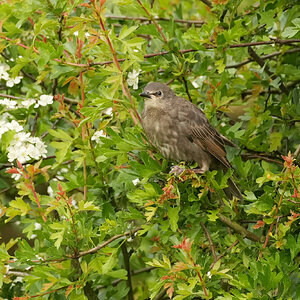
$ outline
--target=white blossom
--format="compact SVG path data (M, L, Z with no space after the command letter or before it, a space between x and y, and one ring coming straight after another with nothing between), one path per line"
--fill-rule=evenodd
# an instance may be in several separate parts
M46 157L47 150L45 144L37 137L30 137L29 133L22 132L18 132L14 137L7 149L8 153L8 161L12 162L16 159L18 159L21 163L25 163L25 162L30 160L31 159L38 159L41 157Z
M0 79L4 79L6 82L9 78L9 74L6 72L11 68L6 64L2 63L1 65L0 63Z
M23 128L16 120L12 120L8 125L9 130L13 130L17 132L21 132L23 129Z
M113 109L114 108L110 107L105 109L101 112L104 114L110 116L112 116L112 113Z
M7 99L9 98L3 98L5 99L0 99L0 105L2 105L6 106L7 109L14 109L16 108L18 103L16 102L18 101Z
M100 141L100 137L106 137L106 135L103 130L99 130L101 131L96 131L93 135L91 139L92 140L97 142L95 143L99 143Z
M12 173L11 176L11 178L15 180L16 181L17 181L21 178L21 174L19 173Z
M8 87L12 87L16 84L19 84L20 83L22 78L24 77L21 76L17 76L14 78L9 78L6 82L6 86Z
M91 36L90 35L87 31L85 34L86 39L87 38Z
M51 186L49 185L47 189L47 192L50 197L54 197L54 192Z
M76 201L73 197L71 202L74 208L77 209L78 209L77 201Z
M41 230L42 226L40 223L35 222L35 224L34 222L35 230Z
M26 99L28 100L23 100L19 106L21 107L28 108L32 105L35 104L36 104L36 100L34 99Z
M2 136L5 132L12 130L16 132L19 132L23 130L23 128L17 121L13 120L10 123L7 119L7 115L3 115L1 119L0 120L0 140Z
M19 282L23 282L24 278L20 276L18 276L12 281L15 283Z
M38 101L38 105L45 106L49 105L47 104L52 104L53 102L53 96L49 95L41 95L39 100Z
M139 178L135 178L137 179L132 180L132 182L136 187L140 182Z
M141 70L133 70L133 71L128 73L128 77L127 82L129 86L133 86L133 88L134 90L138 89L138 84L139 80L138 76L139 76Z
M78 34L78 31L76 31L72 34L75 36L78 36L79 32Z

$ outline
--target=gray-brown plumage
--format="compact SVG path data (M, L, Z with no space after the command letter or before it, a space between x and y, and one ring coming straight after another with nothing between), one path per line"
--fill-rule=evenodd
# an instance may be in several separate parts
M225 145L236 146L231 141L217 131L208 121L204 113L192 103L175 95L171 88L164 84L156 82L151 82L144 87L144 91L139 95L145 97L144 109L142 113L142 125L150 142L158 149L165 158L174 161L197 162L201 173L203 173L210 169L222 169L225 173L231 166L226 157ZM233 181L229 178L228 183L228 187L224 190L228 197L234 196L241 199L242 195L240 191Z

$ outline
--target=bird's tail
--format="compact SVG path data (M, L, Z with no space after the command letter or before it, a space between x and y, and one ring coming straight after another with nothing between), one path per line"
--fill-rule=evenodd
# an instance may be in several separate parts
M241 200L242 198L243 200L243 196L237 185L235 183L230 177L228 180L228 187L224 189L224 191L226 195L229 199L232 199L233 197L234 196Z

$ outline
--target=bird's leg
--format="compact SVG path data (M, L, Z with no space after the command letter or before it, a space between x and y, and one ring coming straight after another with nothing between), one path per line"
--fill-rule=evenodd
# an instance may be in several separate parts
M201 168L197 168L193 169L190 170L198 174L203 174L207 171L209 170L209 163L207 161L203 160Z
M207 171L202 169L204 168L194 168L196 169L191 169L189 170L197 174L203 174Z

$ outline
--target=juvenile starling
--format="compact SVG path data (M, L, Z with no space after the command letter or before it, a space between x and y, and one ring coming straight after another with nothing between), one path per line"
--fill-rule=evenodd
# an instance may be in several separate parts
M171 88L164 84L156 82L150 82L146 86L140 96L145 97L144 109L142 113L142 125L150 142L155 146L166 159L173 161L197 162L200 169L199 172L203 173L209 170L223 170L225 173L231 166L226 157L225 145L236 147L231 141L221 134L210 124L202 110L197 107L192 103L175 95ZM229 198L236 197L242 200L242 195L239 189L230 177L228 183L228 188L223 190Z

